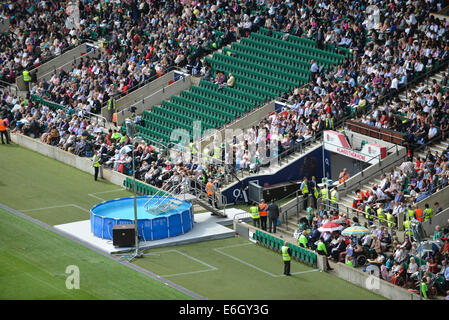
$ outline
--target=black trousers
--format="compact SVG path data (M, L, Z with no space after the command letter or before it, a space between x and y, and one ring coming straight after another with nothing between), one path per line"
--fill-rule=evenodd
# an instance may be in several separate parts
M256 227L260 228L260 218L259 218L254 219L253 217L253 223L254 227Z
M10 144L8 135L7 131L0 131L2 144L4 144L4 140L3 137L7 138L6 139L6 143L9 144L9 142Z
M261 229L262 228L265 232L267 229L267 216L260 216Z
M284 275L289 275L290 273L290 267L291 261L284 261Z
M273 232L276 233L276 229L277 219L269 219L269 231L271 234L272 230L272 225L273 227Z
M94 167L94 176L96 182L98 177L99 171L99 167Z

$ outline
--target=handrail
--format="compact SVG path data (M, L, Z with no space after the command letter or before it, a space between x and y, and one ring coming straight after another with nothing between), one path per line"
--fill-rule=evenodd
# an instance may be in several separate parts
M176 66L170 66L170 67L163 69L162 73L156 74L142 82L139 82L134 86L130 88L125 92L122 92L116 93L115 97L116 101L124 97L134 91L141 88L147 84L167 73L173 71L179 71L184 73L186 72L182 69ZM101 109L107 105L108 101L104 101L101 106Z
M100 120L101 119L103 123L103 127L105 127L107 122L106 118L98 114L93 113L88 111L82 110L81 109L82 116L91 120L92 116L94 118L96 118L96 123L98 124Z

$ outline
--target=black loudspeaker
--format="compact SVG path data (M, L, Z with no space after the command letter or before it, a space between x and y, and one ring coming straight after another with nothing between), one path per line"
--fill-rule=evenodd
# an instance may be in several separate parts
M114 225L113 228L113 245L116 247L131 247L135 246L135 225L133 224L122 224L120 225Z

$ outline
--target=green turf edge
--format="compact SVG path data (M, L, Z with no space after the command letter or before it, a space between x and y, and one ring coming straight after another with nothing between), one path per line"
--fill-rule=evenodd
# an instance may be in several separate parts
M0 299L102 299L107 300L111 299L128 300L139 299L158 300L193 299L189 296L124 265L108 257L91 250L54 232L0 208L0 216L3 230L0 234L0 264L1 268L0 275ZM74 289L70 290L66 288L66 279L70 275L66 273L66 268L71 265L76 265L80 272L80 289Z

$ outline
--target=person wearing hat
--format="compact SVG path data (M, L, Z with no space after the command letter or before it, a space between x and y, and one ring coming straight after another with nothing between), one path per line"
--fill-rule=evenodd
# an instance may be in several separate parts
M284 246L282 246L281 250L283 262L284 262L284 272L283 274L287 276L291 276L290 269L292 250L288 247L288 243L289 242L285 241Z

